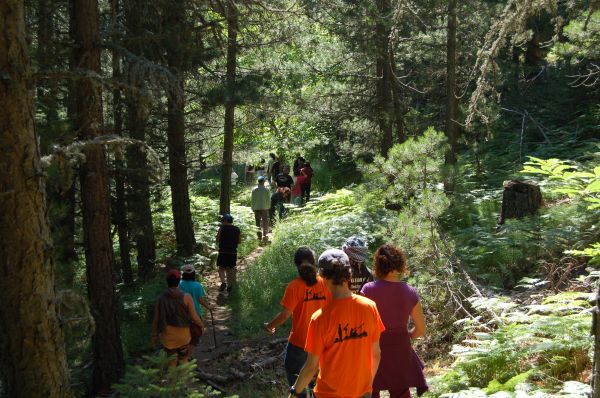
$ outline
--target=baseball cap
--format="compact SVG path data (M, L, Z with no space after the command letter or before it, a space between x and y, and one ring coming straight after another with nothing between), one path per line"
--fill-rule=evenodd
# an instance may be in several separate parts
M261 183L266 181L265 177L263 176L259 176L258 178L258 182Z
M171 268L173 269L168 270L165 276L166 279L173 278L179 279L181 278L181 274L179 270L174 268Z
M191 264L186 264L181 268L181 272L184 273L191 273L195 272L195 269L193 265Z
M333 269L337 266L346 267L350 267L350 262L348 257L342 250L336 249L328 249L319 256L318 263L319 268L324 269Z
M232 223L233 221L233 217L229 214L224 214L222 217L222 221L225 222L227 222Z

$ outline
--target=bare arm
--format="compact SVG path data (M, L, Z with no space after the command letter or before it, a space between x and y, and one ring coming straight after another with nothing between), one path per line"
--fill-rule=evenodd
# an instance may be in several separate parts
M281 312L272 320L264 326L265 329L268 333L273 334L275 333L277 327L284 323L292 314L288 309L284 308L283 308Z
M304 365L299 374L294 386L297 392L300 393L306 388L316 373L319 367L319 356L314 355L309 353L306 361ZM293 396L289 394L289 398L293 398Z
M212 311L213 307L209 301L205 298L203 297L199 297L198 300L199 303L206 308Z
M373 343L372 348L372 380L374 380L376 374L378 369L381 357L381 352L380 348L379 341L377 341Z
M424 316L421 304L419 301L412 310L410 316L415 326L409 330L409 334L411 339L415 339L424 335L426 331L426 328Z
M216 236L216 241L217 247L218 247L220 239L221 233L221 228L219 228L219 229Z

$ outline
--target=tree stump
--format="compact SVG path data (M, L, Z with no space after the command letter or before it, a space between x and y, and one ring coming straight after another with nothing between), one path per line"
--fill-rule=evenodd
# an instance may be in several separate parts
M508 180L503 183L504 188L501 213L498 221L498 225L502 225L506 219L513 218L521 218L525 216L535 214L538 209L543 205L543 201L541 191L539 186L529 183L517 180Z

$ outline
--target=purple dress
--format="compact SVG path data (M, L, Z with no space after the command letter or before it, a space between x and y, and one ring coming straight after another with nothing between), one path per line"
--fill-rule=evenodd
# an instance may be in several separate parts
M374 390L401 390L416 386L418 395L422 395L428 388L423 372L424 365L412 347L408 330L408 320L413 308L419 301L419 297L415 289L404 282L391 282L383 280L378 280L364 285L361 291L362 295L375 301L382 320L386 328L380 337L381 361L373 383Z

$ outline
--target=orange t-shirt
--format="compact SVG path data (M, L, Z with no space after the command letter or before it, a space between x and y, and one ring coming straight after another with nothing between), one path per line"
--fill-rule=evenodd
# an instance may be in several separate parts
M282 306L292 313L292 326L288 340L292 344L303 349L306 341L306 336L308 327L311 317L315 311L319 310L331 301L331 293L324 283L321 277L317 275L317 283L310 287L299 277L290 282L287 287L281 302Z
M385 329L377 310L375 302L365 297L353 294L351 297L333 300L330 304L313 314L308 330L305 350L309 353L320 357L320 369L314 394L319 398L356 398L372 390L372 344L379 341L380 335Z

